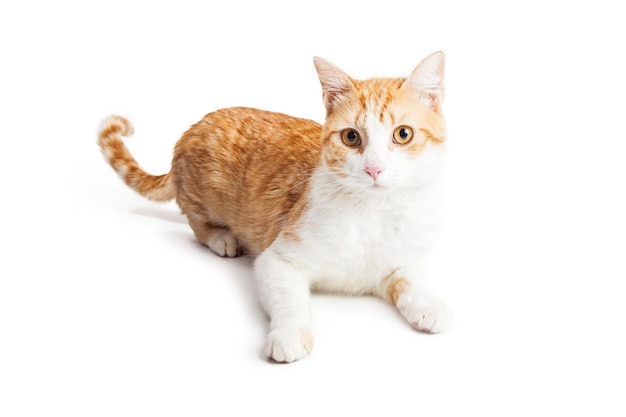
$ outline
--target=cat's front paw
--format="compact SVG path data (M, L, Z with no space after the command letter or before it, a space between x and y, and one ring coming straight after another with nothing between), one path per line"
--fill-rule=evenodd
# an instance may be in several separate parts
M310 331L306 329L278 329L270 332L267 338L265 349L266 355L271 359L277 362L292 362L306 357L313 347L313 337Z
M444 303L438 299L432 296L415 296L407 294L403 294L398 300L397 305L401 313L416 330L427 333L439 333L448 330L451 326L453 319L453 314L451 309Z

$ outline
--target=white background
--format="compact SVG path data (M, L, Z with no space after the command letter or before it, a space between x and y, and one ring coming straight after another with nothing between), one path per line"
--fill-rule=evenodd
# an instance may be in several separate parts
M2 199L0 209L0 416L72 416L371 415L480 416L626 415L625 338L626 130L624 126L626 71L624 12L618 2L365 1L347 5L339 1L291 2L258 1L178 2L4 2L0 7L0 180ZM153 204L130 191L104 162L96 146L97 124L112 112L130 117L137 134L126 143L142 166L153 174L167 173L173 146L182 133L206 113L222 107L246 105L322 121L324 113L312 56L326 57L355 77L406 76L422 58L439 49L447 53L446 103L450 142L448 216L429 271L432 285L457 313L454 329L432 337L414 332L391 307L376 299L317 295L312 302L317 344L309 358L291 365L270 364L261 353L267 323L252 289L251 259L221 260L197 243L175 204Z

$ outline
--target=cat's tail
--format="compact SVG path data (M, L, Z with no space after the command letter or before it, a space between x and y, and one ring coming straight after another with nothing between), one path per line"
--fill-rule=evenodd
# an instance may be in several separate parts
M98 144L106 160L116 172L121 179L131 188L148 199L162 202L174 199L176 194L173 182L170 173L158 176L152 175L141 169L124 144L122 137L132 136L134 132L131 123L125 118L113 115L103 120L98 133Z

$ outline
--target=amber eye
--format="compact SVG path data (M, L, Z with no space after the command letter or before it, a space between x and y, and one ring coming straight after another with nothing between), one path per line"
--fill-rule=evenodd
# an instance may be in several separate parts
M346 129L341 132L341 134L342 140L345 145L350 147L354 147L358 146L361 142L361 139L359 134L357 130L351 129Z
M409 143L412 139L414 134L412 128L405 126L400 126L395 129L393 135L393 139L394 143L402 145Z

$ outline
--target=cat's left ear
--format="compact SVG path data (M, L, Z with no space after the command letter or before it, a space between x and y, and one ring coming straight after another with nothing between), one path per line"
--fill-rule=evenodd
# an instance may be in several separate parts
M408 89L422 97L426 98L434 110L439 110L440 106L443 101L444 89L445 56L443 52L439 51L432 54L423 59L421 63L413 70L404 83L402 87Z

